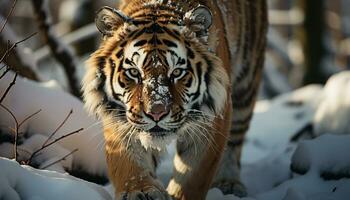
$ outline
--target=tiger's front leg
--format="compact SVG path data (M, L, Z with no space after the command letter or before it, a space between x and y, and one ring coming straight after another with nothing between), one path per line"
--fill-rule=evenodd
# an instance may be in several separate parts
M155 173L155 163L154 156L158 156L151 151L146 151L138 141L131 141L129 149L122 141L123 139L115 136L115 133L110 130L105 130L106 146L106 156L110 180L115 187L115 200L146 200L151 199L168 200L169 197L165 189L159 180L157 180Z
M216 173L219 162L223 153L225 144L229 133L230 125L229 121L231 116L229 110L231 109L227 109L222 117L216 117L213 122L205 125L201 123L201 128L198 126L192 129L198 133L196 133L189 131L177 140L177 153L174 160L174 171L173 178L171 179L167 188L168 193L175 199L180 200L204 200L209 189L212 183L213 178ZM206 133L207 137L202 137Z

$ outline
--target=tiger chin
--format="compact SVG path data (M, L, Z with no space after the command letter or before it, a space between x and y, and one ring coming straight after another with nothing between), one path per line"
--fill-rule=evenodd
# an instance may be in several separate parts
M211 185L224 149L230 128L231 108L229 70L208 46L208 30L212 23L212 12L205 6L195 3L181 6L159 1L130 1L119 10L105 6L97 12L96 26L103 35L103 40L98 50L92 54L87 63L87 70L83 82L83 93L86 106L90 113L95 114L103 121L106 157L110 179L115 188L116 199L183 199L198 200L205 199L206 194ZM174 172L167 189L157 178L155 172L160 156L168 143L173 140L177 140L177 153L174 160Z

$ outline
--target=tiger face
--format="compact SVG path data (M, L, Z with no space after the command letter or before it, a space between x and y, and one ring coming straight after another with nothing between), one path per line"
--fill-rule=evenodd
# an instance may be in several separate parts
M99 12L97 19L97 27L105 36L102 45L91 57L88 62L88 70L83 82L84 96L87 107L94 113L98 113L101 118L108 118L112 123L125 126L138 135L143 144L155 145L155 141L176 136L197 123L210 122L215 116L220 114L227 98L228 76L219 59L209 50L203 37L209 27L207 18L211 16L205 8L195 9L183 15L186 19L179 19L175 9L160 13L153 12L152 8L145 13L157 13L143 15L136 13L127 16L119 11L106 7Z
M157 45L153 45L153 33L148 34L146 33L141 37L131 42L124 48L124 54L121 59L119 64L113 78L111 88L116 96L120 97L119 99L125 107L127 121L139 129L148 132L153 136L163 136L169 133L175 132L185 120L186 112L190 107L191 97L195 92L196 79L193 70L188 64L185 48L180 41L170 41L167 34L162 37L157 36Z

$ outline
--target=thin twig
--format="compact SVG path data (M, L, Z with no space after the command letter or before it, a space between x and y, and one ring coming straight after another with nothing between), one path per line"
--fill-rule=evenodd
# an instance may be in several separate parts
M43 146L39 149L33 152L33 153L30 158L29 158L27 163L30 164L33 158L40 152L46 148L52 145L53 144L54 144L63 139L72 135L80 132L84 130L84 128L81 128L77 130L62 136L49 143L47 143L47 144Z
M9 19L9 18L11 15L16 5L17 1L18 0L14 0L14 1L10 10L10 11L6 17L6 18L3 25L2 26L0 30L0 32L1 34L4 29Z
M20 127L27 121L42 111L40 108L39 110L25 118L22 122L19 123L19 127Z
M5 58L6 57L7 57L10 52L15 48L17 47L17 45L29 39L38 33L36 32L34 33L33 33L21 40L16 42L9 48L8 49L3 55L0 60L0 63L2 63Z
M31 80L38 81L40 80L38 75L36 71L37 67L37 60L33 54L33 53L25 51L24 48L15 48L7 55L7 59L5 59L3 63L7 65L11 70L16 71L19 75L27 78ZM12 44L17 41L19 37L17 35L13 29L8 23L6 27L0 35L0 52L4 52L1 55L0 53L1 57L5 51L9 49ZM3 19L0 14L0 21L3 21ZM23 47L28 46L25 44L23 44ZM6 49L6 44L8 45L7 47Z
M14 85L15 85L16 80L18 75L16 72L15 75L12 81L8 87L6 89L0 100L0 103L2 103L5 98L12 87Z
M6 69L0 77L0 79L4 77L10 70L10 68L6 68ZM6 65L5 64L5 66L6 66Z
M43 144L42 147L46 145L49 141L57 132L66 122L73 112L72 108L66 117L62 122L54 131L47 139Z
M43 167L41 167L41 169L45 169L51 166L64 160L69 156L73 154L79 150L77 149L75 149L63 157L58 160L46 165Z
M0 107L1 107L5 110L11 115L15 122L15 133L14 148L14 158L17 162L17 144L18 136L19 124L17 119L12 111L8 108L2 104L0 102Z

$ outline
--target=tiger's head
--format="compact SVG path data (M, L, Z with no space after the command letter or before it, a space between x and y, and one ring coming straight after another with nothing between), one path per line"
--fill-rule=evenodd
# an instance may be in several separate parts
M88 67L83 82L83 92L86 106L91 113L97 114L105 122L105 126L112 124L117 129L122 129L122 134L137 136L145 147L156 147L163 141L180 134L190 133L191 130L198 130L221 113L224 108L227 98L229 81L228 76L220 60L214 53L210 51L206 42L207 33L213 17L207 7L199 6L187 12L178 11L175 7L160 5L144 5L141 9L129 10L127 14L112 8L104 7L97 13L96 22L97 27L104 36L101 46L90 58L87 63Z

